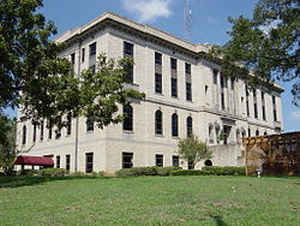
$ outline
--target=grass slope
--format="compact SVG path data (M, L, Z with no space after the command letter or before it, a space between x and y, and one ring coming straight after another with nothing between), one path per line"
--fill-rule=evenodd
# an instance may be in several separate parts
M244 177L188 176L184 177L143 177L122 179L114 178L107 179L103 178L60 179L26 178L0 178L0 225L111 225L226 225L273 225L300 225L300 178L294 177L286 178L266 177L262 178Z

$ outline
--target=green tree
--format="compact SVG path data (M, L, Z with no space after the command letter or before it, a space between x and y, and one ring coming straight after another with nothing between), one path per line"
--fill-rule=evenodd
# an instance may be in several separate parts
M10 119L4 116L0 115L0 135L1 139L0 144L0 169L2 169L6 175L10 175L12 173L13 169L14 163L16 156L15 138L16 134L16 120L14 119Z
M229 33L230 39L225 45L220 48L214 48L212 52L216 56L222 54L222 59L221 66L225 75L237 77L240 76L247 80L250 86L255 86L264 82L269 85L276 81L293 81L292 93L294 96L293 104L300 105L300 52L299 48L300 42L300 4L299 0L259 0L256 5L251 19L241 16L238 18L228 18L232 25L232 29ZM243 65L243 69L237 68L237 64L233 65L232 62L237 62ZM249 76L250 71L256 76Z
M184 139L180 139L178 143L179 153L180 158L184 159L185 160L190 164L193 170L195 166L199 161L212 158L212 153L209 149L206 143L202 142L199 138L195 136L191 136Z
M29 119L36 123L44 119L48 119L60 128L67 124L65 115L70 115L76 117L82 115L86 116L92 112L94 116L94 120L100 128L111 123L119 123L122 119L122 115L118 115L118 104L122 104L128 102L129 97L140 99L144 95L131 89L126 89L124 84L126 71L123 66L134 63L128 59L124 59L117 62L101 55L98 64L98 73L93 73L89 70L78 76L74 75L71 64L68 60L59 57L59 53L65 48L64 44L58 44L49 40L57 31L53 22L47 21L43 15L37 12L43 5L43 0L0 0L0 110L10 107L18 107L22 114L24 120Z

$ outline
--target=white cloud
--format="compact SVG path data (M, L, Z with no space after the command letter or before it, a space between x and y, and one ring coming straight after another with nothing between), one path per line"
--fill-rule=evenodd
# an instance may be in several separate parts
M138 16L138 20L143 23L153 21L159 17L169 17L172 13L170 8L171 0L121 0L125 9L125 10Z
M300 119L300 111L296 111L292 112L292 114L293 118Z

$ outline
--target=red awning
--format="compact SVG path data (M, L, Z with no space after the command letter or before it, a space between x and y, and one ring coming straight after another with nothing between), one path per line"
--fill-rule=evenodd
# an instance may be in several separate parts
M18 156L15 162L15 165L29 165L46 166L53 166L54 164L53 160L50 158L46 157L28 156Z

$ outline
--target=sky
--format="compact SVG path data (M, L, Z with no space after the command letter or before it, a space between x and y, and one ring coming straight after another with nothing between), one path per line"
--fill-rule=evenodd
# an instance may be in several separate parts
M44 7L39 10L49 20L54 21L58 29L58 35L68 30L85 24L107 11L115 13L138 22L151 25L181 38L186 38L184 31L184 0L44 0ZM250 18L257 0L190 0L191 6L192 21L191 30L188 40L194 43L209 43L223 45L228 39L227 31L230 31L231 26L227 19L229 16L236 17L242 15ZM300 130L300 108L292 105L291 84L283 83L282 86L286 91L282 94L282 106L284 131L288 132ZM11 110L8 114L13 114Z

